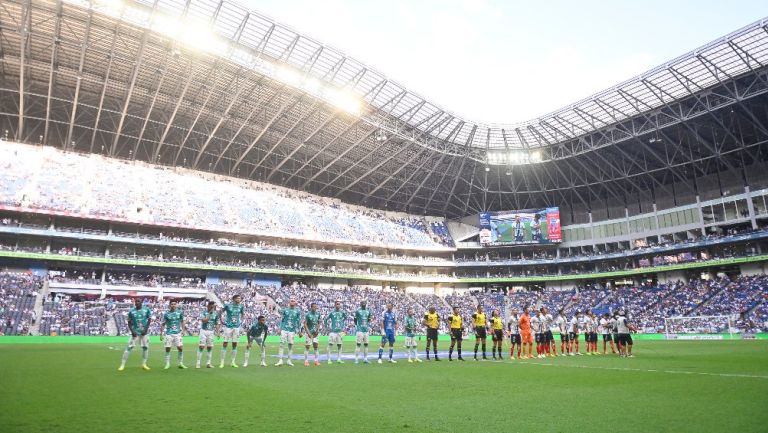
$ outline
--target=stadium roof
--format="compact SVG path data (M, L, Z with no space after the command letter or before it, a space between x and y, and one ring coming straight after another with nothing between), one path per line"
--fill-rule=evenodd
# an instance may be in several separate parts
M374 207L456 217L483 210L558 205L574 210L621 206L648 198L689 196L713 175L749 177L747 167L765 162L768 41L768 18L758 21L632 79L548 115L515 125L489 125L468 121L433 104L366 65L233 2L208 0L146 1L93 0L42 1L8 0L0 4L0 127L20 141L63 147L168 165L178 165L270 182Z

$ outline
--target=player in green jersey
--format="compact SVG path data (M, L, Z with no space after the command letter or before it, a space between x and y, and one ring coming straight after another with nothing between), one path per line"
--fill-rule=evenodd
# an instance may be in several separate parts
M357 365L361 347L361 344L363 347L364 359L364 363L368 365L368 350L370 331L370 326L371 312L367 308L366 301L362 301L358 310L355 311L354 322L356 329L356 339L355 362Z
M310 366L308 358L310 345L313 345L314 355L314 366L320 366L319 360L318 339L321 326L321 316L317 309L317 304L313 302L310 305L310 311L306 313L304 323L305 344L304 359L304 366Z
M237 368L236 360L237 352L237 346L240 334L242 323L242 319L244 312L244 307L241 303L241 296L237 294L232 297L232 302L225 305L223 311L225 312L221 316L221 321L224 326L223 334L224 339L219 368L223 368L225 363L228 342L232 343L231 367Z
M178 305L177 300L173 299L169 301L169 310L163 316L163 325L161 328L160 340L165 342L165 370L170 369L170 353L172 347L177 347L177 352L178 368L183 369L187 368L183 363L183 343L182 339L183 335L186 331L186 326L184 322L184 316L182 311L178 309Z
M286 359L286 365L293 366L292 359L295 338L297 331L300 339L302 335L301 315L302 316L301 310L297 307L295 299L290 299L289 304L289 308L280 311L282 316L280 326L280 343L278 356L279 361L274 365L279 366L283 365L284 352L284 348L287 344L288 351Z
M253 323L247 333L248 342L246 347L245 356L243 367L247 367L248 365L250 354L250 350L254 342L259 346L261 353L261 366L266 368L266 338L268 334L268 327L266 323L266 319L264 315L257 317L257 322Z
M207 308L200 316L201 326L199 337L199 342L196 363L196 368L200 368L202 355L204 349L207 349L207 359L206 368L212 368L212 352L214 341L214 337L220 333L221 324L219 318L219 314L216 310L214 301L208 301Z
M408 363L417 362L423 362L418 357L416 340L415 339L415 334L418 321L414 316L413 308L409 308L406 315L404 327L405 333L405 345L408 355Z
M347 320L347 313L341 310L341 302L337 300L334 304L334 309L326 317L324 323L324 327L329 331L327 351L328 356L327 363L332 364L331 355L331 349L334 344L337 348L337 363L344 363L341 359L342 353L342 336Z
M147 365L148 355L148 349L149 339L147 335L151 321L151 313L149 309L143 306L143 301L139 298L134 299L134 307L128 312L128 327L131 334L128 345L123 353L121 363L117 371L123 371L130 353L137 344L140 344L142 348L142 368L145 370L151 370Z

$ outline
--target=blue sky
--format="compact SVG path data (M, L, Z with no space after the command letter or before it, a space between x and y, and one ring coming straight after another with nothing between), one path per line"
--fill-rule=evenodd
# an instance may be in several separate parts
M665 0L635 1L560 0L554 1L432 0L239 0L245 5L360 60L442 107L462 117L486 123L513 123L530 119L563 107L647 70L768 15L768 1Z

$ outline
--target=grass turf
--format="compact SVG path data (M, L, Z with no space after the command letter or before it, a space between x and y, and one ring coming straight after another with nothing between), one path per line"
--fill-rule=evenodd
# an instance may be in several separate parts
M636 345L636 359L620 359L614 356L553 358L543 360L491 362L451 362L408 364L402 360L396 365L323 365L319 367L275 367L271 355L268 369L260 367L163 371L160 345L152 345L149 373L138 369L140 349L133 352L124 373L116 371L122 348L103 344L0 344L0 432L73 432L96 431L126 432L260 431L304 431L341 432L390 431L448 432L459 431L603 431L640 432L721 431L751 432L766 431L768 412L768 341L752 341L686 342L644 341ZM186 365L194 367L194 346L187 346ZM258 350L251 353L251 364L259 362ZM274 344L268 349L272 356L277 351ZM351 353L352 345L346 345L345 353ZM218 347L213 358L218 363Z

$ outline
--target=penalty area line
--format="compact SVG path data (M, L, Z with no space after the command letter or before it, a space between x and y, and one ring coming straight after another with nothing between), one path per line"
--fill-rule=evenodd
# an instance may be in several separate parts
M639 368L619 367L611 367L563 364L555 364L538 362L524 361L514 363L533 365L559 367L576 368L606 370L625 371L656 373L679 374L711 376L726 377L747 378L768 379L768 376L764 375L756 375L732 373L722 373L700 372L677 370L640 369Z

